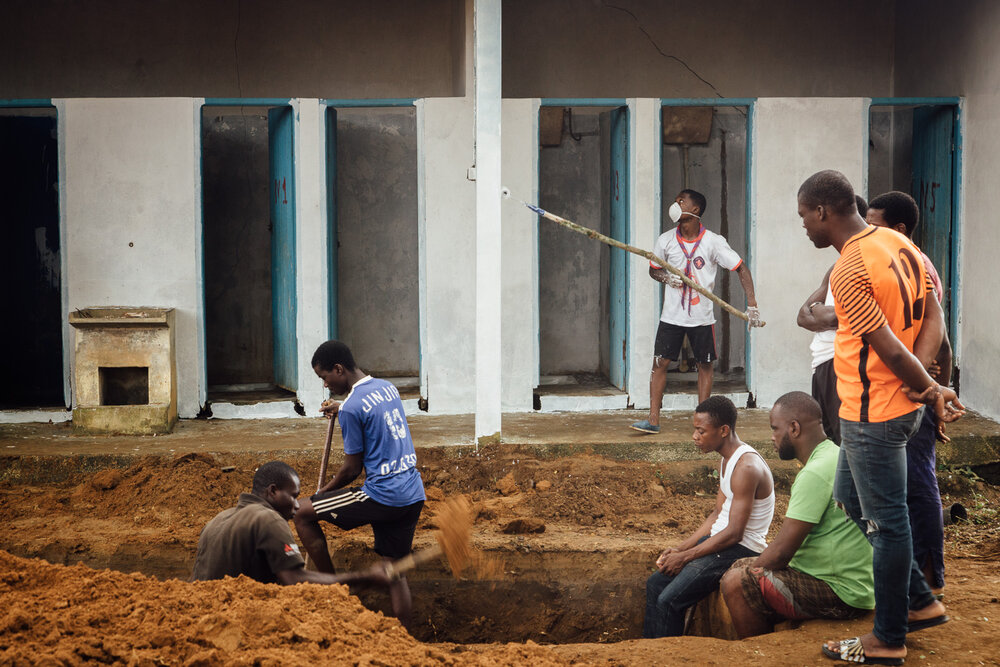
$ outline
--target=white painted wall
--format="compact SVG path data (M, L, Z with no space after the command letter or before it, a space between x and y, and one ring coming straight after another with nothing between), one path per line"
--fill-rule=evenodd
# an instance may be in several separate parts
M311 366L312 355L320 344L328 339L329 317L329 260L327 192L325 107L316 99L292 100L295 113L294 144L296 186L296 223L297 345L298 379L297 395L308 416L316 415L326 392Z
M1000 4L987 0L971 0L952 6L925 0L913 0L910 11L897 13L897 65L895 94L901 96L965 96L962 106L963 160L959 214L960 244L958 289L960 301L959 332L951 332L959 353L961 399L967 406L994 419L1000 419L1000 338L997 334L997 324L1000 320L1000 303L989 287L996 282L995 260L1000 253L1000 236L996 229L996 175L1000 169L1000 134L995 130L1000 124L1000 71L997 46L1000 42Z
M164 98L132 99L73 99L57 101L60 139L64 156L59 180L62 190L67 311L79 308L110 305L172 307L176 309L176 354L179 416L194 418L204 397L204 368L199 337L201 299L200 228L201 223L199 125L201 100Z
M503 100L502 133L502 183L511 190L512 198L501 203L502 222L501 271L502 281L501 356L501 389L502 409L506 412L532 411L533 391L538 379L538 270L538 216L517 201L536 202L538 198L538 99Z
M750 391L755 393L758 407L768 407L784 393L795 390L810 391L811 370L809 346L812 334L796 325L797 312L802 303L819 284L825 272L839 257L834 249L817 250L807 238L797 214L797 191L803 181L817 171L830 168L840 171L860 190L864 175L867 119L864 100L860 98L765 98L756 103L752 153L753 209L750 243L757 300L767 326L751 333L751 362Z
M630 238L632 244L651 251L659 233L661 191L660 182L661 151L660 122L660 103L658 99L628 99L630 115L631 176L630 193ZM630 402L637 408L649 408L649 383L655 335L659 314L657 310L657 283L648 276L649 262L645 258L629 253L629 312L627 388Z
M428 398L428 411L433 414L459 414L475 412L476 238L476 209L475 184L468 179L468 169L473 165L473 106L470 98L436 98L417 101L419 224L421 231L421 356L422 394Z

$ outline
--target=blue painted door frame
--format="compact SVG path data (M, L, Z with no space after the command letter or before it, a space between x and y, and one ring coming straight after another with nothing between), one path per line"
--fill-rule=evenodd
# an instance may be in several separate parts
M931 260L938 271L943 284L944 296L942 303L950 329L954 331L955 321L953 304L954 300L952 275L956 218L953 205L956 188L954 183L957 109L953 106L926 106L915 108L913 114L912 154L912 175L910 193L916 200L920 209L920 221L912 239Z
M333 107L327 107L325 118L326 150L325 156L328 221L328 250L329 254L328 271L329 335L330 339L339 339L338 266L338 253L337 200L338 196L337 183L337 110Z
M293 392L297 389L296 283L295 239L295 189L293 145L294 111L290 105L268 109L270 186L271 261L272 313L274 328L274 383Z
M629 260L627 251L610 247L610 276L608 288L609 316L609 381L622 391L627 391L628 343L628 309L629 297L628 268ZM630 183L629 108L624 106L611 111L610 226L610 237L629 244Z

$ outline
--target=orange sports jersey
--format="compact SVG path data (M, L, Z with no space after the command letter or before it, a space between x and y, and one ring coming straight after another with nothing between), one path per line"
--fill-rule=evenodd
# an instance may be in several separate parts
M888 325L897 338L911 351L922 325L927 297L933 295L933 284L925 269L920 251L903 235L885 228L869 227L846 242L829 278L839 324L836 335L834 367L838 378L838 390L841 400L840 417L854 422L883 422L909 413L919 407L902 393L903 383L883 362L862 336Z

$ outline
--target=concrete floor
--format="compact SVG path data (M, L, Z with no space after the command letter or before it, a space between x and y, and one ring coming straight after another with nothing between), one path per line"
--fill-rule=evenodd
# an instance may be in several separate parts
M141 455L148 454L168 455L190 452L281 451L320 451L323 445L327 425L320 417L258 420L182 420L171 434L159 436L74 436L71 423L43 424L0 424L0 457ZM627 428L630 423L646 416L646 411L625 410L583 413L520 413L503 415L502 438L503 445L532 447L540 454L556 456L590 451L618 458L657 461L704 459L691 442L691 414L687 412L664 412L659 435L645 435ZM1000 424L972 412L948 429L952 442L938 445L940 463L965 466L1000 462ZM417 447L474 446L474 416L434 416L416 414L408 420ZM768 457L774 457L766 410L740 409L737 434ZM341 447L339 426L335 435L335 450Z

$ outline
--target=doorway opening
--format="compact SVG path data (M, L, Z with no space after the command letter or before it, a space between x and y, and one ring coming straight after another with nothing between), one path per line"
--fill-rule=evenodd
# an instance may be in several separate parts
M293 112L291 107L203 106L202 114L203 255L208 402L253 403L294 399L297 384L295 260L295 198L293 162Z
M365 371L395 384L408 412L427 406L422 398L420 383L417 128L415 107L410 106L327 108L327 167L330 232L330 336L346 342Z
M6 352L0 359L0 409L66 407L61 286L61 243L59 223L59 195L56 109L46 108L0 108L0 195L5 203L0 214L0 281L11 288L6 292L5 317L0 318L0 348Z
M677 225L668 217L668 208L682 189L691 189L703 194L707 202L702 221L704 227L724 237L730 246L744 261L748 260L747 233L748 224L747 173L750 122L749 105L703 106L676 106L665 101L661 113L661 233L672 232ZM716 308L715 341L717 356L712 393L726 395L738 405L746 405L749 396L746 377L747 357L747 337L745 323ZM686 407L671 401L670 397L683 396L688 403L697 398L697 368L689 345L685 342L679 360L671 362L668 370L664 406ZM736 274L719 267L712 292L741 311L746 309L745 296ZM659 290L658 303L662 308L663 290Z
M919 222L912 235L913 242L930 258L940 277L943 289L942 304L952 340L958 339L955 333L958 324L957 263L958 241L960 230L958 212L961 145L959 102L950 100L929 100L924 103L894 103L891 99L872 104L869 115L868 176L868 199L893 190L909 193L919 206Z
M621 409L627 407L628 314L628 263L626 252L569 231L543 219L539 224L538 300L539 316L539 385L535 390L535 407L544 411L600 409ZM622 242L629 243L629 111L627 106L543 106L540 110L539 206Z

